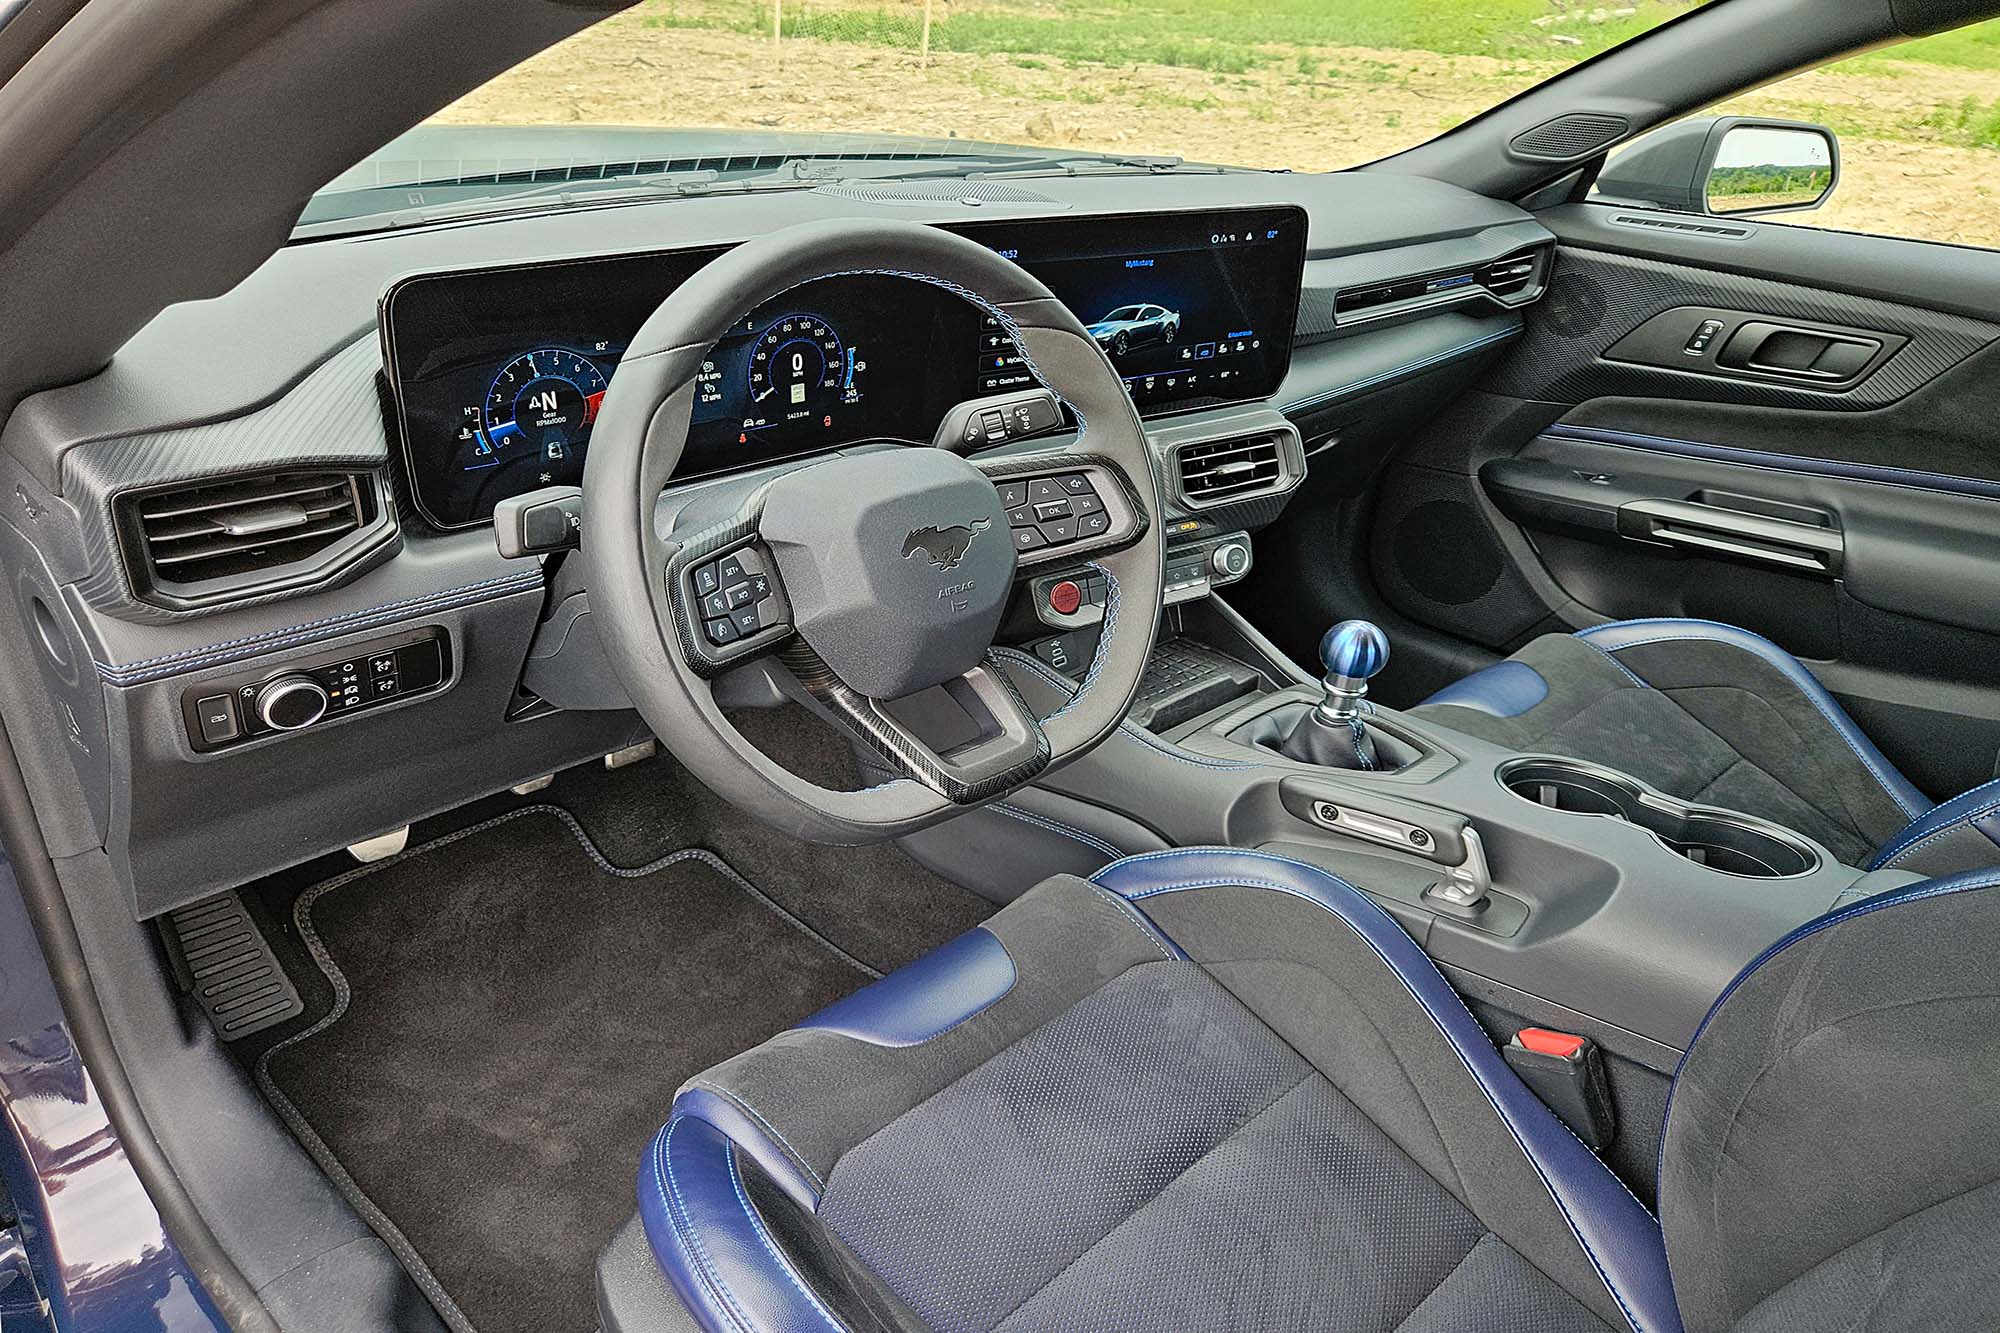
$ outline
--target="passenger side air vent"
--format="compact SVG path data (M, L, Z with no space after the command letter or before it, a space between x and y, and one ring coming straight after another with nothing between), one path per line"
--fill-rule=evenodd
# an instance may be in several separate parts
M1538 255L1533 251L1514 255L1488 265L1479 270L1477 275L1479 283L1495 296L1505 297L1521 292L1533 282L1536 274Z
M1489 296L1504 305L1519 305L1519 299L1537 283L1545 249L1535 247L1480 266L1343 290L1335 298L1336 323L1343 325L1415 312Z
M374 521L376 510L375 484L369 474L332 471L289 471L151 491L126 500L126 527L132 546L134 572L148 588L170 590L225 581L235 582L310 559Z
M1179 497L1191 508L1204 508L1286 489L1298 479L1288 473L1283 438L1273 432L1183 445L1175 453Z

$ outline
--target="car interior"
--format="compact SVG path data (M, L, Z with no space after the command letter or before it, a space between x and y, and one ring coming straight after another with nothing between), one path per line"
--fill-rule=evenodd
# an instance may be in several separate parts
M441 107L622 7L613 0L31 0L0 8L0 553L15 621L0 639L0 818L11 873L4 975L48 974L54 1039L9 1048L5 1187L24 1238L22 1329L466 1330L1886 1330L2000 1328L2000 457L2000 250L1814 226L1810 210L1843 185L1838 135L1817 124L1703 112L1736 93L1853 54L2000 18L1993 0L1711 0L1412 148L1352 171L1277 171L945 141L708 149L641 131L427 124ZM547 161L623 161L593 181Z

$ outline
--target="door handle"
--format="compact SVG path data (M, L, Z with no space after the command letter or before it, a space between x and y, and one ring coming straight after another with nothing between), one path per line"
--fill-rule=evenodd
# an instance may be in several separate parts
M1617 512L1619 533L1630 538L1739 558L1830 577L1839 573L1844 555L1844 539L1839 530L1757 515L1700 503L1671 500L1639 500L1620 505Z
M1855 379L1875 361L1883 346L1882 340L1760 321L1747 321L1739 327L1716 357L1716 364L1725 368L1825 383L1836 383Z

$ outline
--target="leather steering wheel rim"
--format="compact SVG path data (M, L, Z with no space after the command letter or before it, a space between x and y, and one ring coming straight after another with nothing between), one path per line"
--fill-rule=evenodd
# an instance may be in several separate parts
M976 242L937 228L908 222L845 220L804 223L746 242L702 268L668 297L638 331L609 385L596 422L585 473L580 550L595 626L626 691L653 731L702 782L744 811L788 833L819 842L858 844L902 836L993 799L1087 752L1111 733L1126 714L1145 668L1160 618L1164 540L1163 510L1149 444L1121 379L1073 314L1027 271ZM686 446L698 372L708 352L744 313L814 279L867 272L931 283L978 304L1010 326L1039 379L1075 412L1080 439L1059 457L1121 473L1139 523L1125 546L1091 553L1090 561L1107 578L1106 614L1097 654L1074 698L1039 723L1049 757L1015 781L956 800L909 776L860 791L828 790L787 771L740 735L721 710L699 662L691 661L684 611L678 614L666 570L700 534L660 532L657 503ZM987 469L990 475L1030 470L1009 459Z

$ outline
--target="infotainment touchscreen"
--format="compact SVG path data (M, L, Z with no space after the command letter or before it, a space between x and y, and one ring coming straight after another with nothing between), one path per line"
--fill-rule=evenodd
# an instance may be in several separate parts
M714 247L419 275L395 283L382 301L383 334L414 502L429 522L448 529L485 521L498 500L543 486L580 482L598 406L632 335L662 299L723 249ZM822 278L744 315L709 355L698 378L693 426L677 480L875 439L927 442L945 412L958 401L1031 385L1033 373L1001 322L951 292L885 274ZM952 228L1023 264L1068 305L1120 374L1140 411L1148 415L1268 396L1288 368L1303 259L1305 217L1296 207L1197 213L1159 213L968 224Z

